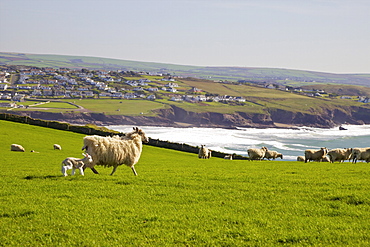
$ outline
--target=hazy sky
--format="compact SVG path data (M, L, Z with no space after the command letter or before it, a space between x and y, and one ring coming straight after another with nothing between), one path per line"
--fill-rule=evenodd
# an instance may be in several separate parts
M202 0L0 0L0 51L9 52L93 56L128 60L169 63L185 65L259 67L285 68L340 73L370 73L370 0Z

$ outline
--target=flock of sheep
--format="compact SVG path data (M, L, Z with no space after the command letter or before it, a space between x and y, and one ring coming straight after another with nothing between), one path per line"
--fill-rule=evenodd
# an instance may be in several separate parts
M296 161L304 161L305 163L310 161L329 162L333 163L337 161L339 162L343 162L347 160L352 160L353 163L355 163L359 160L363 160L370 163L370 148L338 148L330 150L330 151L326 148L322 148L318 150L306 149L303 156L298 156ZM259 148L252 148L247 150L249 160L264 160L262 159L274 160L277 158L283 159L283 154L270 150L266 147ZM208 150L203 144L199 150L198 158L211 158L211 150ZM232 159L233 155L225 155L224 159Z
M333 163L337 161L339 162L343 162L347 160L352 161L352 163L355 163L359 160L363 160L370 163L370 148L338 148L330 150L324 147L319 150L305 150L305 156L298 156L296 161L302 161L306 162L311 161L324 161Z
M123 136L104 137L96 135L84 137L83 142L84 144L82 148L85 152L82 159L71 157L66 158L62 162L62 166L61 171L64 176L68 176L67 171L72 169L72 175L75 175L75 170L79 170L82 176L86 168L90 168L94 173L99 173L94 167L97 165L108 167L113 167L111 175L115 174L117 167L124 164L131 168L134 174L137 175L134 165L139 161L141 155L143 142L147 142L150 140L141 129L134 127L132 132L128 133ZM337 161L342 162L346 160L351 160L355 164L359 159L370 163L370 148L355 148L333 149L329 151L326 147L318 150L305 149L305 156L298 156L296 161L302 161L306 162L313 161L327 161L332 163ZM259 148L254 148L248 149L249 160L262 160L266 158L269 160L279 158L283 159L283 155L275 151L269 150L265 147ZM207 159L211 158L212 151L205 147L205 145L201 145L199 149L198 158L203 159ZM11 151L17 151L24 152L25 150L21 145L15 144L11 144ZM62 150L60 145L54 143L54 150ZM232 160L234 155L225 155L224 159Z

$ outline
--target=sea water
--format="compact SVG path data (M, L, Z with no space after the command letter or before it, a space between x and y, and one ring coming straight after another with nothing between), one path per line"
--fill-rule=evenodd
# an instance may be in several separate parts
M326 146L328 149L356 147L370 147L370 125L342 125L348 130L339 130L339 127L328 129L301 127L288 129L276 128L267 128L263 129L253 128L239 128L233 129L211 128L185 128L163 127L140 126L149 138L179 143L185 143L194 146L206 145L209 149L231 154L235 153L244 156L248 156L247 151L250 148L258 148L265 146L270 150L274 150L283 154L284 160L296 160L297 156L304 156L304 150L309 149L319 149ZM125 133L132 131L132 126L118 125L105 127Z

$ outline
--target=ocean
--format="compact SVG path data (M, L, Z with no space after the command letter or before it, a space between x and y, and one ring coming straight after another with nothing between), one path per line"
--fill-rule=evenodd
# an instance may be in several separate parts
M325 129L305 127L299 127L295 129L268 128L264 129L250 128L223 129L221 128L185 128L163 127L139 126L150 138L179 143L185 143L194 146L199 146L204 143L209 149L231 154L235 153L243 156L247 156L247 149L252 148L258 148L265 146L270 150L274 150L283 154L283 160L296 160L297 156L304 156L304 149L319 149L326 146L328 149L358 147L370 147L370 125L342 125L348 130L339 130L339 128ZM132 126L120 125L106 126L106 127L121 132L132 132Z

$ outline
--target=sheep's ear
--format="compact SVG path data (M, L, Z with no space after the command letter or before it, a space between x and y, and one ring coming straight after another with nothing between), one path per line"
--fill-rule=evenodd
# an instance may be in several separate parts
M81 154L85 157L86 157L86 154L84 153Z

